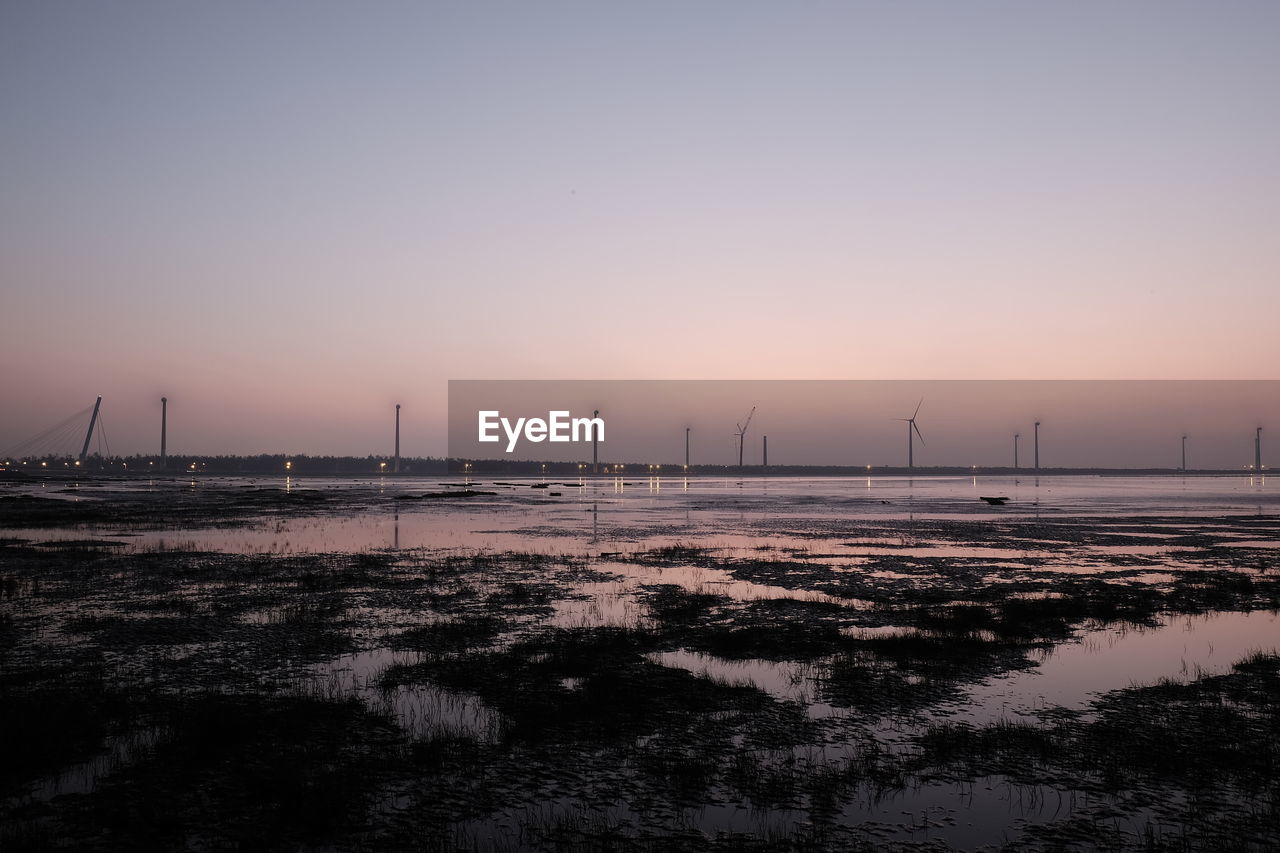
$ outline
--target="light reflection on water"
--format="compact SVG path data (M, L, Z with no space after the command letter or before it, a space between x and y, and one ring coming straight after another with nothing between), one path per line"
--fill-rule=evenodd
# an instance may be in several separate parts
M374 707L385 711L415 740L464 737L490 743L496 740L501 730L501 716L476 696L426 683L405 684L387 690L379 686L379 678L389 667L399 664L413 664L420 658L414 653L395 652L384 647L367 651L344 655L315 668L313 689L317 689L327 697L359 697Z
M683 488L664 489L642 479L628 488L615 478L585 479L584 485L531 489L541 480L476 481L471 487L498 494L450 501L389 500L456 487L433 478L339 479L212 478L199 482L199 488L246 492L261 489L339 493L357 510L348 515L295 516L235 529L189 528L181 532L140 530L134 541L140 548L180 543L203 549L253 553L333 552L394 548L485 548L585 553L598 545L639 547L674 535L736 537L745 542L767 537L772 544L812 545L814 535L842 529L847 537L859 533L856 522L956 519L983 522L1078 515L1183 516L1189 519L1231 514L1271 515L1280 510L1280 495L1268 484L1243 477L1061 477L1034 478L978 477L976 487L969 477L874 478L870 481L854 478L696 478ZM1010 504L992 508L978 499L978 493L1009 495ZM89 525L74 531L43 531L46 539L96 532ZM143 487L107 482L99 492ZM1237 543L1244 547L1275 547L1264 541ZM25 486L25 490L50 495L41 486ZM1160 534L1148 529L1133 534L1150 538ZM175 489L172 483L160 482L152 489ZM42 536L39 531L15 531L15 535Z
M1054 707L1084 709L1102 693L1168 678L1182 681L1229 671L1234 663L1256 651L1276 653L1280 648L1280 614L1273 610L1160 617L1155 627L1122 626L1081 630L1075 639L1041 653L1036 668L1009 671L965 690L965 696L924 719L963 719L980 724L1009 719L1034 718L1035 712ZM730 684L751 684L780 699L812 703L815 693L813 664L756 660L727 660L703 653L680 651L653 656L656 661ZM857 629L858 635L894 634L902 628ZM810 709L811 715L822 716L834 713L830 706L822 705Z
M1028 716L1047 707L1086 708L1099 694L1168 678L1182 681L1229 671L1234 663L1256 651L1273 652L1280 650L1280 615L1275 610L1161 616L1156 627L1128 626L1081 630L1075 640L1051 647L1033 669L1007 673L970 689L958 710L962 717L980 722Z

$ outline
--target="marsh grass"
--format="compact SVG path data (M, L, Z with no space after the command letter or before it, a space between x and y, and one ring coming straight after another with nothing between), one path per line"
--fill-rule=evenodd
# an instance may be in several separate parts
M403 750L391 724L370 717L358 702L319 702L300 698L216 694L187 696L152 711L164 717L166 736L144 756L100 780L92 795L63 795L56 823L57 836L80 847L235 846L299 846L361 834L382 773L398 761Z
M1033 656L1093 625L1148 624L1165 613L1273 607L1280 578L1268 562L1243 570L1209 541L1188 552L1197 569L1170 568L1167 581L1141 584L1134 574L1063 575L1032 560L948 559L891 554L851 566L819 548L720 549L678 542L614 559L657 568L697 565L794 592L794 598L733 599L711 584L694 589L642 578L628 588L588 557L512 551L377 551L358 554L227 554L165 548L39 548L19 541L0 547L0 733L4 746L3 848L200 848L762 850L929 849L913 815L875 830L858 822L938 779L951 784L1003 774L1030 792L1054 790L1081 794L1066 815L1017 826L1014 844L1208 850L1215 831L1229 848L1261 850L1276 844L1276 658L1257 654L1226 674L1117 691L1087 710L992 726L934 725L889 744L875 726L938 707L980 680L1032 665ZM96 506L96 523L143 526L227 511L228 523L316 511L312 498L262 494L184 498L176 509ZM868 539L970 543L1086 542L1089 526L932 522L868 527ZM726 662L774 661L795 666L835 716L811 719L806 702L731 677L661 665L662 653L696 651ZM616 627L592 623L587 605L573 626L553 621L556 606L589 598L585 583L633 600L643 616ZM89 763L85 781L38 800L26 793ZM356 658L378 660L351 676L337 671Z
M66 766L88 758L98 751L109 734L128 726L140 712L139 698L111 683L103 669L97 666L92 669L58 672L48 685L7 679L0 689L0 738L3 742L3 768L0 775L0 798L20 795L40 779L50 777Z
M645 591L650 614L656 620L665 625L683 625L698 620L704 620L711 617L714 610L729 603L728 596L693 591L676 584L659 584L648 586Z
M490 616L464 620L439 621L407 630L391 638L391 648L413 650L438 654L463 652L491 645L507 626L503 620Z

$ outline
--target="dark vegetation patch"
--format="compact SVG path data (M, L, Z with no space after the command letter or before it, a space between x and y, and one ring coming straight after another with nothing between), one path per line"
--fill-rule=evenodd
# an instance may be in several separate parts
M753 617L741 615L730 623L700 624L681 642L684 646L730 660L751 659L806 661L828 655L847 645L847 639L834 623L821 621L801 621L780 617Z
M490 645L504 629L504 621L491 617L478 617L473 619L441 621L409 629L391 638L390 646L395 649L407 649L436 654L457 653Z
M136 704L121 687L106 681L101 667L86 671L58 671L44 682L32 685L29 678L6 677L0 687L0 739L4 761L0 763L0 798L16 796L40 779L52 776L68 765L84 760L98 752L108 734L118 730L136 714Z
M112 616L73 617L65 623L66 630L74 634L90 635L97 645L115 650L131 651L140 646L211 642L227 632L235 623L227 619L209 615L174 617L158 616L139 618Z
M507 722L505 735L511 742L617 742L659 732L690 716L761 709L774 701L754 688L721 684L652 662L645 655L659 648L655 637L645 632L610 628L547 630L501 651L469 655L464 658L435 658L412 664L393 665L383 673L380 684L385 690L416 683L431 683L476 694L501 713Z
M1029 642L1060 641L1069 637L1076 628L1088 622L1096 624L1124 623L1131 624L1152 624L1154 617L1166 606L1165 596L1156 589L1120 585L1092 579L1060 583L1056 592L1048 594L1028 594L1016 589L990 588L974 592L972 601L938 603L924 602L919 606L901 608L903 621L928 631L955 636L983 635L1000 642Z
M426 500L433 501L463 499L486 496L496 496L497 492L467 489L438 492L429 492L414 494L398 494L393 499L399 501L419 501Z
M625 557L626 561L642 565L658 566L679 565L709 565L716 562L716 549L697 545L676 542L672 544L632 553Z
M154 745L100 781L91 794L66 794L58 799L56 811L33 806L19 812L4 831L82 849L233 848L290 848L351 843L367 834L369 814L386 771L401 764L402 737L390 722L372 715L357 700L333 701L284 696L199 694L184 696L153 712L153 722L161 733Z
M760 659L780 661L803 661L829 655L848 647L848 638L842 634L842 627L850 623L850 611L839 603L821 600L765 599L743 602L724 595L696 592L674 584L645 586L644 595L650 615L658 625L657 634L665 646L704 652L729 660Z
M730 605L730 599L726 596L692 591L678 584L656 584L645 587L645 599L652 617L662 624L673 627L713 618L714 610Z

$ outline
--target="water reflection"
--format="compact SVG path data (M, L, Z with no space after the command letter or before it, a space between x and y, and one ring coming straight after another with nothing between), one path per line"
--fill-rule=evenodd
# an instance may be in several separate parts
M1100 694L1166 678L1182 681L1229 671L1234 663L1257 651L1275 653L1280 647L1280 615L1275 610L1162 616L1155 627L1123 626L1081 631L1073 641L1045 650L1037 668L1005 674L972 688L958 707L948 709L946 714L984 723L1009 718L1032 718L1039 711L1052 707L1084 709Z
M1023 479L986 477L982 486L1011 494L1010 504L993 508L973 497L970 478L778 478L766 487L758 481L723 478L683 478L680 490L662 489L657 481L637 494L621 476L586 478L560 496L529 490L527 481L470 484L497 494L460 503L397 501L396 497L440 490L440 482L423 480L325 480L314 483L321 492L343 492L343 512L311 516L290 515L233 528L184 525L179 536L196 548L238 552L281 552L360 551L388 547L384 524L391 524L391 548L491 548L526 551L583 552L606 541L616 549L647 547L681 535L701 542L708 537L751 538L768 535L775 544L822 546L826 539L836 548L864 522L906 521L906 534L915 539L916 525L937 519L996 524L1044 516L1134 517L1175 516L1189 519L1245 513L1257 516L1280 511L1280 496L1249 487L1247 478L1195 478L1195 482L1171 491L1169 478L1061 477L1046 489L1036 486L1028 502ZM260 489L270 496L271 479L191 478L186 486L253 496ZM122 531L118 525L30 532L32 538L110 537ZM175 539L175 530L128 530L138 548ZM586 532L574 508L591 504L592 528ZM129 487L162 491L173 485L152 479ZM308 494L293 477L286 477L285 495ZM598 523L602 503L610 513L607 530ZM78 492L54 496L72 500Z

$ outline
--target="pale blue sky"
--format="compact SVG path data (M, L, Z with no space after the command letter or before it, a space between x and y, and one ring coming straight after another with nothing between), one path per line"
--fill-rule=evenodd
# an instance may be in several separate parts
M177 449L198 452L375 452L387 443L386 406L405 402L408 452L442 452L447 378L1276 378L1280 253L1280 4L1272 2L416 3L51 2L0 4L0 249L5 333L0 348L0 447L13 444L104 394L124 452L152 450L160 393L170 395Z

